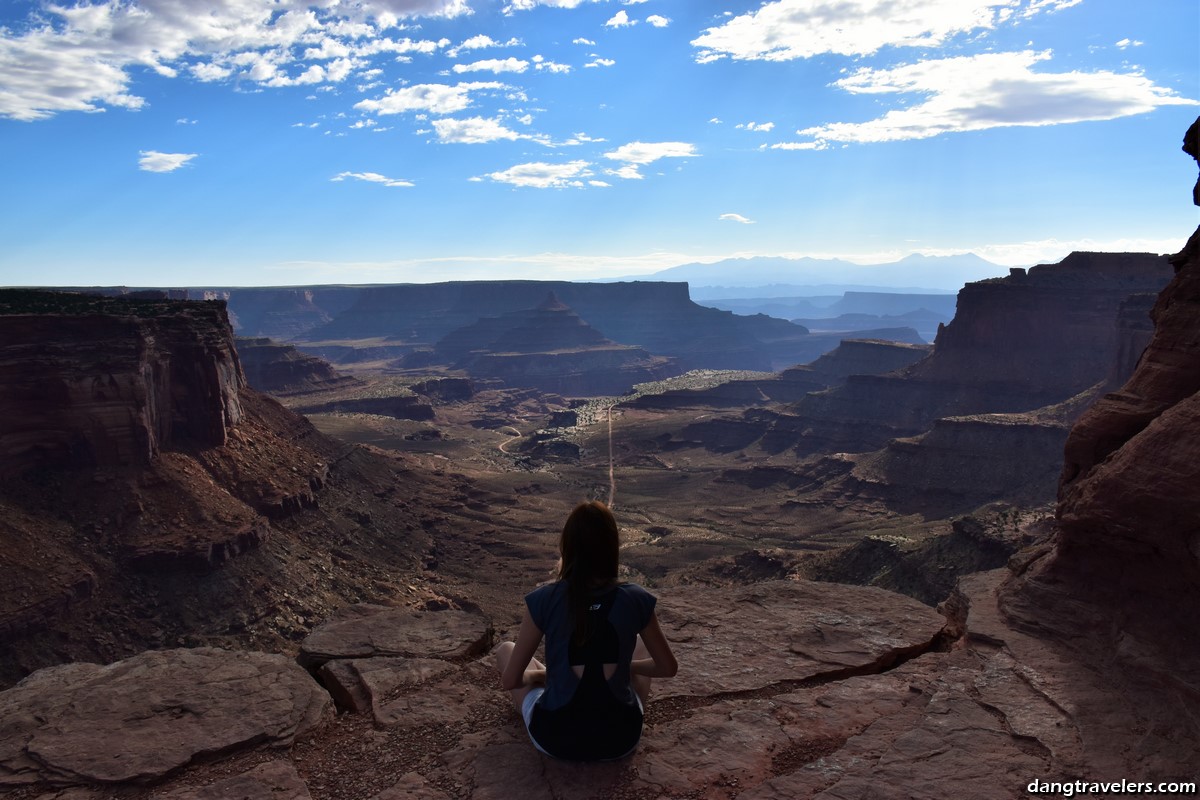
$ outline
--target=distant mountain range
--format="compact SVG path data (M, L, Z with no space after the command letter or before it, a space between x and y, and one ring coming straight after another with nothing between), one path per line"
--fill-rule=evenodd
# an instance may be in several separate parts
M911 292L957 292L965 283L1008 274L1008 267L990 262L972 253L949 256L928 256L914 254L890 263L862 265L841 259L762 257L727 259L712 263L694 263L677 266L646 275L607 279L598 282L642 280L685 281L691 287L693 299L711 299L719 297L830 295L851 289ZM745 289L749 287L772 290L748 295Z

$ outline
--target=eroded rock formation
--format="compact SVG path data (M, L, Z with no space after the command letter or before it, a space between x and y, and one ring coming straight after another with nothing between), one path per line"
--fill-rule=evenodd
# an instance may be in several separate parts
M636 383L654 380L677 370L671 359L653 356L641 347L618 344L580 318L551 291L536 308L511 312L495 317L486 317L452 332L437 342L431 357L434 361L451 365L481 379L498 379L510 386L538 388L543 391L569 395L623 394Z
M390 493L395 476L318 434L308 421L246 386L222 303L92 296L11 290L0 292L3 388L0 392L0 465L6 479L0 487L0 682L9 683L36 668L73 659L110 660L148 647L205 642L226 644L244 634L271 640L300 620L284 609L303 583L319 584L289 555L281 559L276 549L326 551L328 542L303 542L301 531L332 530L340 542L355 542L375 512L391 543L376 551L382 563L411 566L420 555L390 502L333 494L341 508L322 513L320 505L335 467L381 483L380 498Z
M1061 532L1053 553L1036 563L1011 595L1012 606L1032 625L1032 605L1048 596L1056 600L1088 598L1099 608L1091 622L1119 647L1121 657L1154 659L1149 653L1169 654L1158 667L1167 670L1180 688L1200 692L1200 645L1194 623L1200 608L1200 442L1200 228L1172 260L1176 275L1152 308L1155 331L1132 376L1120 389L1103 397L1080 419L1067 441L1059 491L1058 516ZM1189 130L1183 149L1194 158L1200 155L1200 119Z
M278 343L268 338L239 338L235 340L240 360L248 385L257 390L273 394L287 394L326 390L356 383L353 377L338 374L329 363L320 358L302 352L291 345Z
M960 293L955 319L941 330L929 357L889 375L850 375L841 386L807 395L773 426L772 447L794 446L801 452L860 452L880 448L893 438L919 435L941 417L1030 411L1064 401L1109 378L1120 353L1130 350L1130 339L1120 337L1118 320L1122 304L1132 295L1158 291L1170 280L1171 270L1166 257L1147 254L1073 253L1060 263L1013 271L1009 277L968 284Z
M161 449L221 446L242 415L238 392L246 383L221 302L130 300L24 290L4 290L0 292L0 381L5 387L0 400L0 475L10 475L37 465L96 467L147 465Z

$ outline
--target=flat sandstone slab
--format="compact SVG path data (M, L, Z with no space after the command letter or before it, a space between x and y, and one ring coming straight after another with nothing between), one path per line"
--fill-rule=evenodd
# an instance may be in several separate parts
M287 744L327 716L333 707L329 696L294 660L280 655L198 648L146 652L106 666L78 662L40 670L0 696L0 788L39 782L62 785L152 781L190 763L193 759L262 744Z
M661 590L656 614L681 666L678 677L654 683L655 697L705 696L757 689L777 683L879 671L900 659L927 650L940 635L947 620L934 609L908 597L877 588L818 582L783 580L729 588L681 587Z
M490 623L483 615L458 610L424 611L367 604L357 604L340 610L328 621L317 627L302 643L299 662L312 670L334 659L357 659L390 656L451 659L468 658L481 654L491 647L494 632Z

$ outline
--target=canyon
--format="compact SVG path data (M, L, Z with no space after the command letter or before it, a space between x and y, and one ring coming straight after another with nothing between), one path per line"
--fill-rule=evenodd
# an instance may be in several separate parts
M0 506L0 789L15 798L268 798L649 797L778 798L1025 797L1029 781L1187 781L1200 756L1200 652L1193 628L1200 596L1200 505L1200 229L1177 256L1087 253L966 286L932 346L854 336L814 353L803 327L697 307L684 284L505 282L366 287L188 291L187 297L0 291L0 368L4 373ZM622 525L622 576L650 587L682 667L677 679L657 683L641 748L622 763L557 764L534 752L490 665L489 647L516 632L523 593L552 575L558 526L573 504L590 496L610 500ZM517 358L522 379L494 362ZM1195 159L1198 124L1184 148Z

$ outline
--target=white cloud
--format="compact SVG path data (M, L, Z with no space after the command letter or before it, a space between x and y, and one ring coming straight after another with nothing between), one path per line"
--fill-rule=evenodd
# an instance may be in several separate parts
M1028 7L1022 12L1022 16L1026 18L1031 17L1038 13L1045 11L1051 13L1057 12L1074 6L1080 4L1083 0L1030 0Z
M1184 98L1138 74L1119 74L1107 71L1052 73L1033 72L1032 66L1051 57L1049 52L993 53L929 61L884 70L860 69L833 85L856 94L923 94L928 99L908 107L889 111L884 116L862 123L836 122L798 131L819 141L877 142L927 138L950 132L973 131L1012 126L1040 126L1116 118L1149 112L1164 105L1197 105L1197 101Z
M763 148L781 150L823 150L828 149L828 143L822 140L808 142L785 142L762 146Z
M506 59L486 59L467 64L457 64L452 67L453 71L459 74L467 72L490 71L496 74L505 72L516 73L524 73L528 68L529 62L511 57Z
M342 172L330 179L332 181L338 182L343 181L347 178L351 178L367 182L378 183L388 187L411 187L415 185L411 182L406 180L389 178L378 173L370 172Z
M447 118L433 120L432 124L440 141L450 143L478 144L498 140L514 140L525 137L505 127L499 121L477 117L472 117L463 119Z
M723 213L718 218L719 220L736 222L742 224L754 224L754 221L736 213Z
M364 0L353 5L322 2L315 6L299 0L279 4L257 0L232 0L211 4L206 13L197 13L193 0L140 0L136 3L111 1L102 3L46 4L29 29L18 32L0 26L0 115L20 120L43 119L65 111L95 112L108 107L139 109L145 101L130 90L134 71L145 67L168 79L183 74L207 83L237 77L275 87L343 80L358 64L357 57L387 50L437 49L439 43L394 43L378 34L402 18L418 16L452 17L471 12L467 0ZM305 64L304 60L334 62L324 65Z
M455 47L448 49L446 54L453 58L457 58L461 51L468 50L488 48L498 48L519 46L521 43L520 39L512 38L504 42L500 42L485 34L480 34L472 37L465 40Z
M557 188L580 187L584 185L583 179L590 178L593 174L587 161L577 160L561 164L553 164L542 162L533 162L514 166L506 170L490 173L485 176L497 182L507 183L516 186L539 188Z
M635 25L637 21L630 19L627 12L622 9L604 23L605 27L615 28Z
M663 28L667 27L671 21L669 18L659 15L651 15L645 18L646 23L647 23L654 27Z
M502 9L505 14L510 14L515 11L529 10L539 6L543 6L572 9L577 7L585 2L595 2L598 0L512 0L509 4Z
M582 37L572 39L572 43L581 45L594 46L596 43L593 41Z
M1121 49L1125 49L1129 47L1139 47L1145 43L1138 40L1132 40L1128 38L1123 38L1115 43L1115 46Z
M608 174L622 179L631 180L640 180L644 178L636 164L626 164L618 168L604 170Z
M592 61L584 65L585 68L608 67L615 65L615 60L598 57L594 57Z
M843 0L835 3L828 0L772 0L755 11L733 17L719 26L708 29L690 43L700 50L696 60L704 63L721 58L779 61L811 57L820 54L869 55L884 47L937 47L956 35L994 28L1010 18L1015 7L1024 3L1023 16L1056 11L1074 4L1080 0L901 0Z
M555 74L564 74L569 73L573 68L569 65L550 61L539 57L540 60L536 59L535 68L540 71L546 71Z
M746 123L742 123L735 126L736 129L743 129L749 131L768 132L772 130L776 125L772 122L761 123L751 122Z
M388 90L384 96L378 99L361 101L353 107L370 113L385 114L393 114L411 111L429 111L437 115L451 114L465 109L471 105L471 92L506 89L504 84L496 82L468 82L455 85L437 84L420 84Z
M641 165L648 164L663 158L696 156L695 146L689 143L679 142L669 142L647 143L636 141L624 145L603 155L607 158L618 161Z
M178 153L167 153L152 150L148 151L140 151L139 170L160 173L172 172L182 167L198 156L198 154Z

